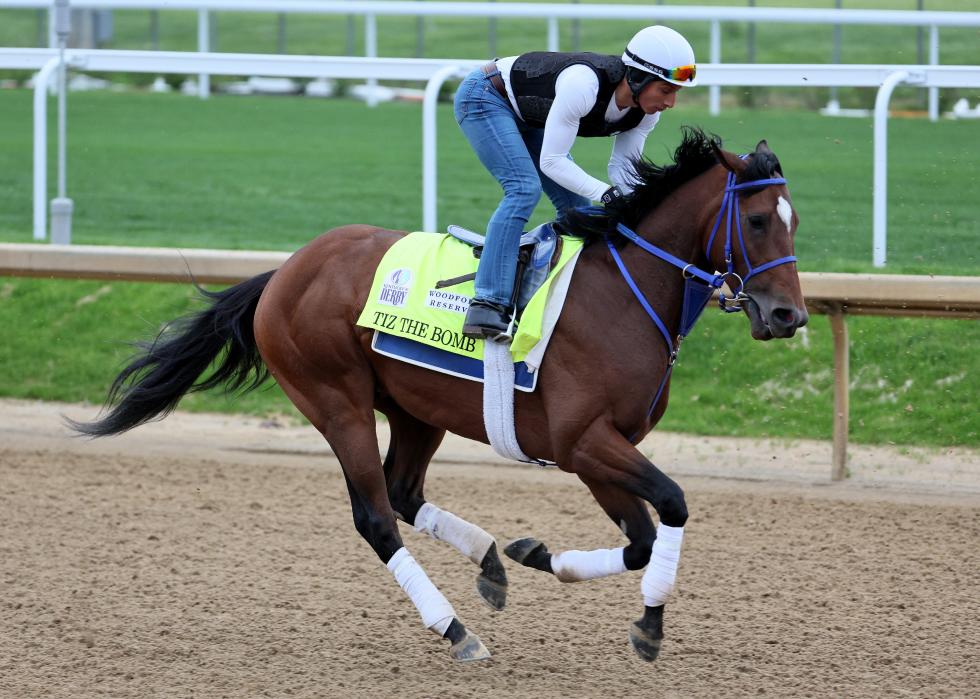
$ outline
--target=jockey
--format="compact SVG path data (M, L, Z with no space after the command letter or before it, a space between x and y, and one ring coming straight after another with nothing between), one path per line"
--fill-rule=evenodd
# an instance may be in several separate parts
M487 225L486 241L475 280L476 295L470 304L462 331L468 337L508 343L512 336L516 309L512 307L519 239L543 189L560 215L567 210L599 201L608 205L631 191L629 162L642 154L647 135L657 124L662 111L673 107L679 89L696 84L695 56L689 43L677 32L662 25L643 28L629 41L621 57L586 53L533 52L495 60L469 74L456 90L454 110L456 120L481 161L503 187L503 199ZM571 160L570 152L576 137L616 136L608 166L610 184L589 175Z

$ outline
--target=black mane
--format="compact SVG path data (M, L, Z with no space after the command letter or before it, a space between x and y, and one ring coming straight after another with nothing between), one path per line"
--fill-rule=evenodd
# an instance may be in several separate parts
M714 135L708 136L701 129L694 127L683 127L684 138L674 153L672 165L660 166L645 158L634 159L631 164L630 183L634 189L618 206L569 211L557 222L563 233L585 239L586 246L614 232L618 222L634 228L644 215L658 206L670 194L682 185L718 163L712 147L713 143L720 148L722 140Z

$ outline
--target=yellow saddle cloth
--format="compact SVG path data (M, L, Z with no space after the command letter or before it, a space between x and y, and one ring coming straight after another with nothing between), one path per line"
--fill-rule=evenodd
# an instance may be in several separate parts
M367 302L357 321L357 325L466 357L482 361L484 341L464 337L461 332L463 320L474 291L473 280L442 289L435 288L438 281L462 276L476 271L478 261L473 255L473 248L447 234L416 232L407 235L392 246L378 266ZM549 289L560 272L582 247L582 239L564 238L559 259L544 283L535 293L525 308L511 347L514 362L521 362L542 337L542 327Z

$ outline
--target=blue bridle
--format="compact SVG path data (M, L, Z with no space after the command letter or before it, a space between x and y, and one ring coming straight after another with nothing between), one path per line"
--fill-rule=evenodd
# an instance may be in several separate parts
M668 381L682 341L694 326L714 292L730 279L737 281L731 297L720 294L719 303L722 310L729 313L741 310L741 302L749 298L742 290L749 279L775 267L798 260L795 255L783 256L754 268L748 258L742 231L738 191L787 183L785 178L767 178L737 183L735 174L729 171L722 203L705 249L705 256L710 260L710 251L723 218L726 220L725 258L727 271L713 274L707 272L648 242L622 223L617 224L617 231L643 250L680 269L685 281L681 320L676 340L672 338L665 324L647 300L630 274L611 238L607 235L606 242L616 264L633 294L663 336L668 352L669 364L648 412L647 419L652 414ZM733 217L743 259L748 272L743 280L734 270L732 251L732 225Z

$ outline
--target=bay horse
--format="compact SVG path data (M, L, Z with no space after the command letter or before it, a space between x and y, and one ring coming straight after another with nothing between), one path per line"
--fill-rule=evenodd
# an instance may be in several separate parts
M634 650L646 661L657 657L663 636L663 607L674 585L687 509L682 489L634 447L659 421L668 404L670 372L679 341L692 323L683 301L691 279L703 279L700 308L722 280L737 293L722 304L747 314L753 339L787 338L808 321L793 254L798 219L778 160L763 140L745 157L722 150L718 138L688 127L670 165L662 168L645 159L634 162L635 189L616 209L577 210L564 216L557 225L586 239L534 393L515 395L516 433L523 453L578 476L629 542L621 548L552 553L535 538L520 539L504 549L512 559L570 582L646 568L641 585L645 612L629 629ZM480 567L476 589L493 608L503 609L508 583L494 538L479 527L426 501L423 490L427 467L447 431L486 443L481 384L395 360L371 351L372 331L355 325L383 254L406 233L367 225L347 225L327 232L294 254L281 267L219 292L205 292L211 305L168 326L123 369L109 389L104 416L91 423L71 423L76 430L95 437L120 433L171 412L185 393L223 385L231 390L256 388L269 374L331 446L346 479L356 531L367 541L418 609L425 626L449 641L452 658L470 660L490 657L479 638L464 626L449 603L405 548L396 519L451 544ZM391 441L382 462L377 441L375 410L388 417ZM660 519L655 527L648 504Z

